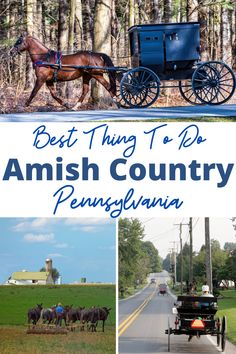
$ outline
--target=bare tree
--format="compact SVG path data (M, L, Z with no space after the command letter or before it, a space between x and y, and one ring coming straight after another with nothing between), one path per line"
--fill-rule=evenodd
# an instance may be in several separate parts
M76 0L75 17L75 46L77 50L79 50L83 48L82 42L83 34L83 28L82 9L82 5L81 0Z
M222 6L221 9L221 46L222 60L229 64L231 64L232 56L232 50L230 34L230 28L229 15L229 11L226 7Z
M187 21L191 22L198 21L198 0L187 0L186 13Z
M84 36L84 42L83 47L87 50L91 50L93 46L93 18L91 8L90 0L84 0L83 3L83 18L84 30L83 28Z
M34 12L36 4L35 0L26 0L26 21L27 33L31 35L34 35L35 33L34 20ZM28 89L33 87L34 85L34 73L31 60L29 56L27 56L26 63L26 74L25 89Z
M93 50L96 52L102 52L111 57L111 24L112 4L112 0L96 0L95 5L94 29L94 43ZM92 91L92 97L94 101L98 101L103 91L101 91L101 87L94 83Z
M60 51L64 51L67 50L68 34L67 15L68 17L68 1L66 0L59 0L59 12L58 31L58 47Z
M164 3L163 19L165 23L171 22L172 18L172 1L170 0L165 0Z

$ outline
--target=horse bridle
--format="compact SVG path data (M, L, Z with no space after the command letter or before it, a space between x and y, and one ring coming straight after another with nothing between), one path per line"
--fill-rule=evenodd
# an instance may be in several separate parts
M24 41L24 37L22 36L20 36L14 45L13 48L16 48L17 52L18 55L22 55L21 52L20 50L19 52L19 45L21 45Z

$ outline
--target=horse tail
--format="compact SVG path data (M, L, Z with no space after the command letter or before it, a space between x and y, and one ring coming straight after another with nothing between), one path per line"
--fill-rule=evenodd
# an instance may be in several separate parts
M110 84L110 90L113 95L116 95L116 75L114 70L109 70L108 73ZM106 67L107 66L114 67L114 65L110 57L107 55L103 53L101 53L101 55L104 61Z

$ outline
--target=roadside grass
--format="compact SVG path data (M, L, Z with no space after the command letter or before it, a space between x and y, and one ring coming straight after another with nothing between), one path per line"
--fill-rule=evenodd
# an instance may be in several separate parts
M221 296L222 294L223 298L218 300L218 304L219 308L217 315L222 318L225 314L227 318L227 339L233 343L236 344L236 291L234 290L224 290L226 291L221 291Z
M122 298L120 294L120 299L124 299L136 294L138 292L142 290L147 284L145 283L143 284L142 284L138 286L134 287L134 286L127 287L125 290L123 297Z
M140 123L153 122L199 122L219 122L217 123L224 122L236 122L236 117L212 117L202 116L204 117L192 118L164 118L166 117L161 118L144 120L140 119L134 120L125 120L119 119L121 120L115 120L115 122L129 123L132 122ZM110 122L110 119L109 121L105 120L103 121L106 122Z
M116 309L116 302L115 285L90 285L33 286L0 286L0 354L42 354L52 353L65 354L75 353L85 354L115 354L116 333L115 329ZM104 306L111 307L112 309L105 325L105 333L102 332L102 323L98 324L97 332L95 333L85 331L81 332L77 328L75 332L69 332L65 335L59 334L26 334L27 313L28 309L35 307L37 303L43 303L43 307L48 307L60 302L64 305L83 306L87 307L96 306Z

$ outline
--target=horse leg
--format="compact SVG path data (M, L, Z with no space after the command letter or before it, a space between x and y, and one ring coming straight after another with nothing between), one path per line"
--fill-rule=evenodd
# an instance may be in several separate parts
M81 106L82 103L85 97L89 91L89 83L91 79L91 76L89 74L85 73L83 75L82 93L78 101L72 109L75 110L77 110L78 107Z
M104 74L99 74L101 75L94 75L93 78L94 78L101 84L102 84L104 88L108 91L112 99L112 102L118 107L116 108L120 108L120 106L119 102L116 101L115 96L116 96L112 91L112 89L110 85L106 80L103 75Z
M68 103L64 102L63 99L62 99L56 95L56 90L53 82L51 81L47 81L46 83L47 87L49 90L51 95L58 103L67 108L69 108L69 107Z
M103 75L104 74L95 74L97 75L93 75L93 79L94 78L108 91L112 98L116 95L112 92L110 84L107 82Z
M26 102L26 106L29 106L32 100L35 96L44 83L46 81L37 79L34 87L30 95L30 96Z

